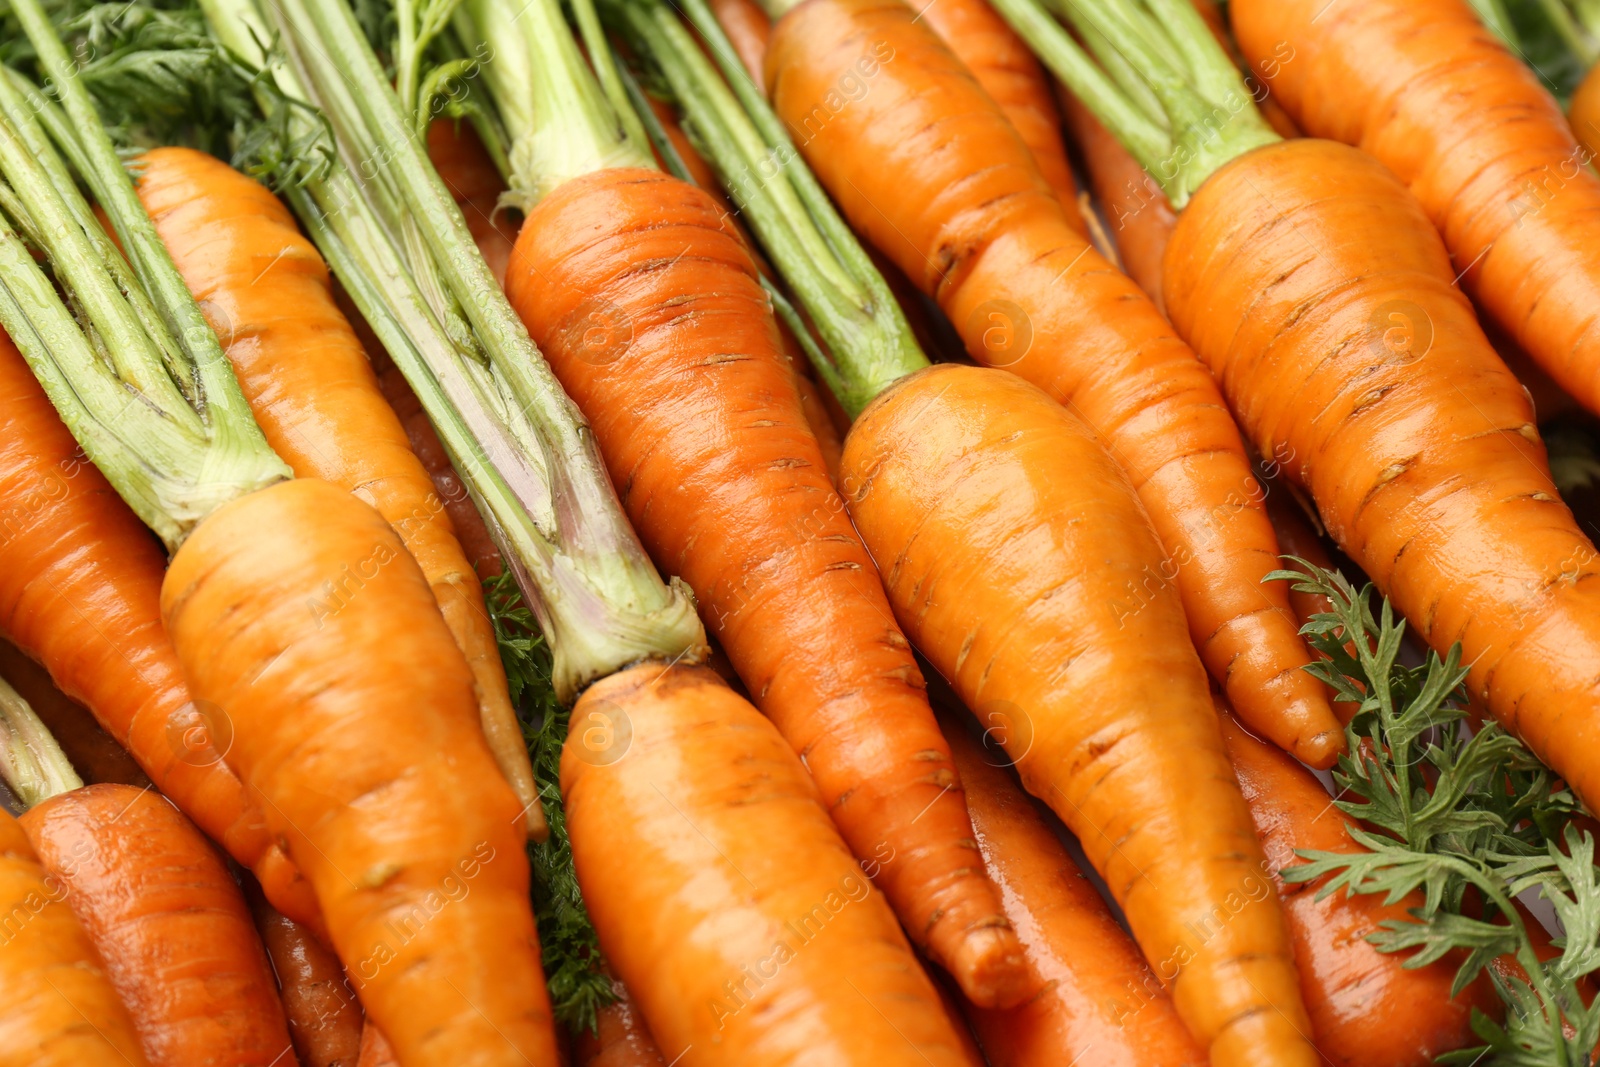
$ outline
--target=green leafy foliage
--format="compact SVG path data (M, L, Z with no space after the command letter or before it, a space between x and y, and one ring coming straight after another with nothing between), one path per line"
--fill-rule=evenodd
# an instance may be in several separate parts
M1471 0L1480 15L1535 72L1564 106L1600 53L1600 41L1595 34L1600 28L1600 5L1593 0Z
M550 832L545 843L530 842L528 852L532 868L532 894L548 986L556 1018L573 1030L595 1030L597 1010L615 999L610 980L600 968L600 946L577 882L559 789L559 763L568 728L568 712L557 700L551 678L551 657L531 613L508 572L485 581L485 594L514 704L518 708Z
M1472 1026L1485 1045L1449 1055L1440 1061L1494 1067L1577 1067L1589 1064L1600 1033L1600 1004L1585 1008L1575 981L1600 967L1600 870L1594 863L1594 838L1572 821L1583 809L1568 789L1515 737L1493 722L1469 729L1459 645L1442 659L1431 651L1419 667L1401 662L1405 626L1385 599L1374 613L1372 586L1357 591L1342 575L1296 560L1304 571L1277 571L1268 578L1291 580L1297 590L1327 596L1333 610L1316 616L1302 631L1324 659L1307 668L1360 708L1346 729L1349 749L1334 773L1338 808L1353 819L1351 835L1367 852L1301 852L1306 863L1281 872L1290 883L1323 880L1317 893L1381 894L1390 905L1418 893L1412 921L1388 920L1367 939L1384 952L1408 952L1407 968L1449 959L1458 962L1454 989L1461 992L1499 956L1515 956L1529 980L1489 974L1507 1009L1503 1024L1475 1010ZM1512 899L1531 890L1550 903L1566 930L1557 956L1542 962L1535 953L1528 923Z

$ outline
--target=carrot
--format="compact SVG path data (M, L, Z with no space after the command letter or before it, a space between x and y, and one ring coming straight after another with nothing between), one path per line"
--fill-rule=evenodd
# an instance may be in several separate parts
M1251 737L1224 708L1219 711L1226 746L1267 856L1266 871L1285 906L1314 1040L1325 1060L1340 1067L1425 1067L1444 1053L1477 1043L1469 1024L1472 1009L1491 1011L1497 999L1482 974L1458 997L1451 997L1451 986L1461 959L1451 956L1419 968L1409 968L1407 954L1383 954L1365 940L1388 920L1410 920L1410 909L1422 906L1420 892L1390 904L1379 896L1336 894L1316 899L1323 880L1285 885L1278 872L1303 862L1296 851L1359 852L1363 848L1349 837L1346 816L1332 806L1328 793L1312 775L1282 753Z
M399 1067L392 1049L383 1035L368 1019L363 1028L360 1043L360 1053L357 1067Z
M1018 931L1043 990L1036 998L1010 1011L965 1008L992 1067L1042 1067L1065 1064L1077 1067L1174 1067L1205 1064L1205 1055L1184 1027L1166 990L1034 805L999 765L1005 756L988 752L971 739L965 724L941 710L941 721L967 789L969 809L986 863L1003 890L1008 916Z
M1388 0L1328 7L1320 0L1248 0L1230 6L1233 25L1244 54L1298 123L1310 133L1361 147L1383 162L1417 198L1449 247L1453 271L1482 308L1565 389L1592 411L1600 409L1600 269L1590 253L1600 235L1600 180L1588 165L1593 153L1579 145L1559 107L1531 70L1507 49L1464 0Z
M765 11L753 0L710 0L710 6L752 78L759 84L762 80L766 52L771 30L771 23Z
M758 704L806 761L842 834L862 860L893 854L879 882L916 943L947 967L976 1002L1013 1004L1027 994L1019 948L974 852L959 782L925 696L921 677L905 639L894 625L877 575L829 481L824 458L810 433L751 258L708 194L675 179L642 169L608 169L566 181L529 213L507 272L507 294L566 389L588 417L625 506L654 558L691 585L710 626ZM583 325L601 308L618 334L598 349Z
M819 803L819 792L788 745L755 710L704 669L649 666L614 675L588 689L573 710L574 729L562 757L561 781L577 870L610 964L637 999L664 1056L679 1063L765 1065L813 1061L837 1065L943 1067L966 1064L958 1039L886 903L852 858ZM625 752L617 752L623 722L629 738Z
M117 782L143 788L151 783L148 778L128 753L99 724L88 710L56 688L46 671L8 641L0 640L0 673L30 705L60 744L66 756L88 782Z
M65 901L61 882L44 871L17 820L0 808L0 934L0 1001L7 1007L0 1015L0 1063L22 1067L146 1067L147 1062L130 1018L88 938Z
M356 1067L362 1028L362 1011L335 955L304 927L274 910L253 883L247 883L246 890L253 918L274 971L293 1046L301 1067Z
M613 978L614 1001L599 1010L597 1017L597 1029L593 1032L585 1030L576 1034L574 1040L574 1060L578 1067L665 1067L666 1063L626 987Z
M1077 412L1105 438L1139 489L1168 553L1115 597L1130 617L1176 577L1193 639L1204 661L1251 723L1307 762L1326 767L1343 747L1343 736L1317 683L1298 669L1309 661L1281 587L1260 584L1275 564L1277 549L1242 442L1214 383L1146 297L1075 232L1013 130L945 46L906 9L888 0L808 0L791 9L776 26L766 65L772 100L811 163L856 227L941 303L977 361L1008 367ZM828 103L831 87L847 74L867 81L868 90L837 110Z
M1600 65L1591 68L1571 97L1568 108L1568 120L1574 136L1587 149L1593 159L1600 151L1596 151L1600 143L1600 74Z
M84 456L11 341L0 332L0 498L9 501L0 543L0 633L26 655L45 666L59 691L87 706L109 734L135 757L148 778L240 862L253 869L278 908L305 921L316 922L317 910L309 887L271 837L238 778L222 759L232 743L227 723L210 708L193 702L159 615L159 590L165 563L161 547Z
M266 803L267 820L314 885L335 946L372 1020L384 1029L404 1064L553 1064L554 1041L528 895L520 805L499 774L479 731L470 671L440 615L423 574L379 512L325 481L302 479L277 484L225 504L198 526L173 559L161 592L163 616L196 695L228 711L237 737L230 759ZM361 581L338 611L316 616L305 605L326 583L351 573ZM317 531L297 540L258 537L260 530ZM258 684L269 668L275 684Z
M1020 378L977 368L941 364L898 382L859 417L846 444L841 474L856 525L883 570L891 601L912 640L1006 746L1029 792L1048 803L1075 834L1116 898L1156 975L1171 982L1176 1009L1214 1064L1315 1064L1282 912L1270 888L1260 887L1262 855L1224 751L1204 671L1188 641L1178 596L1160 587L1143 610L1127 618L1117 613L1116 589L1162 553L1133 489L1090 428Z
M192 824L156 793L127 786L103 783L58 794L30 809L19 820L44 869L64 887L65 897L105 966L106 974L131 1015L145 1054L152 1067L268 1067L291 1055L289 1035L269 964L241 893L223 862Z
M150 150L141 159L138 193L179 271L217 331L251 407L273 450L301 477L320 478L348 490L375 507L395 529L427 577L444 618L472 668L484 733L534 832L545 833L542 808L478 578L455 537L446 510L398 420L379 391L364 350L332 299L326 265L280 202L265 187L209 155L182 147ZM352 590L336 582L312 611L334 613Z
M480 252L496 279L503 282L506 266L517 231L513 215L498 206L504 186L500 173L475 130L467 123L438 118L428 125L426 144L429 158L459 207Z
M1066 222L1081 235L1088 236L1078 202L1078 194L1062 135L1062 119L1041 66L1027 47L985 0L907 0L921 20L939 36L1008 120L1028 150L1038 170L1060 201Z

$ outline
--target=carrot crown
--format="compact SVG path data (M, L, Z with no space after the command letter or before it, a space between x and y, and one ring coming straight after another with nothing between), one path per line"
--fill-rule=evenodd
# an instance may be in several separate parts
M83 782L51 732L26 700L4 679L0 677L0 778L24 808L30 808L48 798L83 786Z
M136 513L175 551L198 521L229 500L290 476L257 427L224 352L156 233L82 83L38 0L20 0L12 5L56 98L52 100L13 70L0 70L0 318L74 436ZM73 176L80 177L104 209L126 255L118 252L80 192Z
M994 5L1052 71L1118 139L1162 187L1175 208L1181 208L1205 179L1230 160L1279 139L1261 116L1244 79L1189 0L994 0ZM1057 19L1068 22L1084 43L1074 39Z
M604 5L607 18L624 33L684 114L684 126L708 159L806 314L803 320L780 290L767 285L776 310L786 321L830 390L852 418L894 381L928 365L893 294L806 164L779 119L751 79L705 0L686 0L680 6L700 36L698 42L673 9L661 0L612 0ZM681 179L692 180L647 105L638 107L657 147Z

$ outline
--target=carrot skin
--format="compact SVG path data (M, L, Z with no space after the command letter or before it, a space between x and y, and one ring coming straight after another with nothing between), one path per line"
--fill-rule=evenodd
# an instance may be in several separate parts
M1181 217L1167 253L1164 285L1171 318L1212 368L1260 454L1279 457L1284 473L1309 491L1331 536L1442 656L1459 640L1470 692L1592 805L1600 799L1600 559L1554 488L1528 397L1490 347L1465 296L1455 288L1446 249L1416 201L1378 161L1343 144L1306 139L1264 147L1235 160L1209 178ZM1395 314L1414 327L1396 336ZM1284 240L1289 225L1306 240Z
M613 979L612 989L616 999L597 1012L597 1030L592 1032L585 1030L576 1034L573 1042L574 1060L577 1067L665 1067L666 1063L632 997L624 984Z
M1600 74L1600 66L1592 67L1571 97L1568 110L1568 121L1574 135L1589 152L1592 159L1597 153L1597 148L1600 144Z
M1074 832L1121 906L1156 976L1172 982L1174 1004L1214 1066L1315 1064L1283 916L1261 869L1263 857L1223 748L1205 674L1188 639L1178 596L1166 587L1133 617L1118 618L1112 590L1161 554L1158 540L1131 486L1090 428L1019 377L946 363L900 380L862 413L846 443L841 476L857 527L880 562L897 618L970 709L995 727L1030 793L1046 801Z
M1485 311L1565 389L1592 411L1600 411L1600 266L1592 254L1600 239L1600 181L1589 164L1594 154L1576 141L1566 118L1534 72L1489 30L1466 0L1381 0L1328 7L1322 0L1246 0L1229 8L1243 54L1305 131L1361 148L1376 157L1411 190L1443 237L1461 283Z
M1177 1015L1169 994L1029 798L999 765L1004 756L984 750L953 715L940 716L965 785L978 842L1044 991L1036 998L1010 1011L964 1007L992 1067L1044 1067L1068 1063L1076 1067L1201 1067L1207 1059Z
M0 1063L8 1067L148 1067L136 1030L88 937L66 901L63 883L42 867L20 824L6 811L0 808L0 913L7 917L0 933L0 1014Z
M363 1028L360 1043L360 1052L357 1067L399 1067L392 1049L381 1032L368 1019Z
M1074 230L1016 133L952 53L897 0L805 0L776 24L767 61L769 91L802 151L852 223L940 303L976 361L1013 370L1071 409L1103 435L1146 503L1168 553L1117 595L1128 616L1137 614L1153 594L1176 581L1201 658L1250 721L1307 762L1327 767L1343 748L1343 735L1318 684L1300 669L1310 660L1280 584L1262 585L1262 578L1277 565L1277 548L1244 447L1214 382L1144 294ZM869 82L870 90L835 113L827 103L834 83L851 72Z
M124 748L111 737L84 706L68 697L55 686L47 671L6 640L0 639L0 675L26 700L61 746L69 761L87 783L116 782L142 788L151 784L148 778Z
M254 920L276 977L290 1034L301 1067L357 1067L363 1019L362 1010L333 951L322 944L309 930L273 909L253 884L247 884L246 891Z
M156 786L241 863L253 869L275 906L305 923L319 922L310 888L267 832L265 822L222 757L229 746L227 724L192 701L159 613L159 589L166 563L161 546L82 453L14 345L0 333L0 498L8 502L0 538L0 634L45 668L62 693L88 707L106 731L132 755Z
M430 160L461 210L476 244L495 277L503 284L506 267L517 231L514 215L498 208L499 197L505 190L504 181L470 122L440 118L433 121L428 127L427 148Z
M161 148L142 155L138 192L173 260L222 341L244 393L270 445L300 477L319 478L343 487L375 507L392 525L427 576L443 616L472 667L483 727L493 752L533 822L542 825L542 812L521 728L514 711L479 580L456 539L446 509L396 417L381 394L365 352L333 300L326 265L287 210L267 188L214 157L191 149ZM320 599L323 611L338 611L340 595L333 591Z
M425 576L380 513L345 491L313 478L274 485L224 505L199 525L174 558L162 590L163 615L194 692L226 712L235 730L231 761L263 800L269 824L314 885L335 947L369 1015L389 1038L403 1067L449 1063L458 1067L550 1067L556 1061L555 1042L531 909L520 805L494 764L479 727L471 672L440 615ZM362 579L337 613L317 615L307 605L326 583L348 572Z
M891 853L879 883L909 931L978 1001L1015 1003L1028 994L1020 950L976 853L957 776L932 714L909 646L893 622L879 577L850 524L803 414L792 369L779 350L775 326L749 253L704 191L656 172L619 168L567 181L539 204L523 228L508 271L507 294L565 388L589 420L623 504L658 566L692 586L706 622L756 701L806 761L844 838L863 862ZM596 316L617 326L605 345L593 344Z
M664 1055L688 1067L813 1063L847 1067L953 1067L966 1064L958 1039L887 905L853 859L821 805L818 791L792 750L770 723L705 669L645 665L611 676L588 689L573 710L574 729L562 756L562 787L578 876L608 960L635 997ZM595 747L592 722L610 724L611 745ZM628 723L628 748L617 758L615 747L622 722Z
M153 1067L269 1067L291 1055L289 1035L269 963L241 893L220 856L190 822L158 793L107 783L56 795L32 808L19 820L44 868L64 886L66 899L104 962L106 973L134 1020L146 1056Z
M758 86L763 85L763 73L766 50L771 30L771 20L755 0L709 0L711 9L752 78Z

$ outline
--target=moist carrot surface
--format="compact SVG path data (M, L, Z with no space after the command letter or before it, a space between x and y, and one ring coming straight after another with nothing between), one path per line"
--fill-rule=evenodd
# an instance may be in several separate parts
M200 832L159 793L106 783L58 794L29 810L20 820L44 868L64 887L66 899L104 963L106 973L129 1012L151 1067L268 1067L294 1055L272 971L243 896L224 863Z
M1277 564L1277 548L1242 441L1213 380L1144 294L1075 231L1014 129L946 46L897 0L807 0L776 23L766 66L772 100L805 156L854 226L938 300L977 361L1010 369L1070 408L1102 435L1139 491L1167 551L1115 595L1127 616L1138 615L1156 592L1176 583L1194 642L1206 664L1250 721L1306 761L1326 767L1344 742L1319 686L1299 669L1309 660L1281 587L1260 582ZM840 108L830 104L834 83L851 72L867 81L867 91Z
M326 482L297 478L237 499L208 516L176 554L163 586L163 615L194 691L228 713L236 736L231 761L264 802L269 825L312 882L339 955L370 1017L384 1030L403 1064L449 1063L472 1067L555 1063L553 1031L531 910L520 808L482 740L470 670L440 615L426 579L378 511ZM310 595L344 573L356 573L362 583L339 611L318 617L307 608Z
M1158 979L1171 982L1174 1004L1215 1065L1315 1064L1282 910L1262 870L1263 856L1222 744L1204 670L1188 640L1179 598L1169 589L1133 618L1118 619L1113 592L1130 573L1161 555L1155 532L1125 476L1087 426L1022 379L987 369L940 364L903 379L862 412L847 442L840 474L856 524L881 567L895 612L912 639L1013 756L1026 789L1050 805L1074 833L1115 896Z
M275 911L252 885L245 886L256 926L277 978L283 1009L300 1067L356 1067L362 1030L363 1012L334 952L319 941L308 929Z
M759 706L806 761L830 813L859 859L884 862L879 884L914 939L950 970L976 1000L1014 1003L1026 995L1020 951L976 853L958 781L906 639L896 627L872 561L851 526L805 416L752 260L709 196L688 184L648 170L600 171L565 183L533 209L518 241L508 273L507 293L563 385L589 419L624 506L662 572L681 576L694 589L703 617Z
M562 789L578 874L609 962L637 998L664 1057L685 1065L826 1063L838 1067L966 1067L965 1055L934 990L881 895L851 856L820 803L819 792L791 748L768 721L706 669L645 666L613 675L589 688L572 711L574 727L562 756Z

